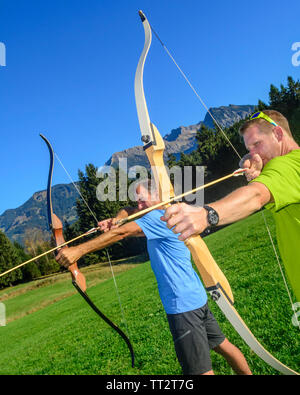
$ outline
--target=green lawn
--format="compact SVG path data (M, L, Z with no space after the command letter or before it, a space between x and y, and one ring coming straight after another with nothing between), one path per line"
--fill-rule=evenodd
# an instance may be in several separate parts
M76 292L67 274L52 277L0 291L0 300L6 304L8 325L0 328L0 374L180 374L181 370L176 358L165 314L160 301L154 276L149 263L128 260L128 264L124 263L115 265L115 273L131 341L135 350L136 367L132 369L130 363L130 355L124 340L96 315ZM260 213L222 230L205 239L214 257L230 282L235 298L235 307L260 342L279 360L295 370L300 370L300 332L291 323L292 312L279 270ZM88 282L88 292L92 299L102 311L126 332L127 329L122 320L118 299L108 265L98 265L84 269ZM239 337L214 303L209 303L224 332L229 339L242 350L254 374L278 374L257 357ZM232 374L231 370L221 356L212 353L213 367L216 374ZM273 235L275 233L271 219L267 215Z

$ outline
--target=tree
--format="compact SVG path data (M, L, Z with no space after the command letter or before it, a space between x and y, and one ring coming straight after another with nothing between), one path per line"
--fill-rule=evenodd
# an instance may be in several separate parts
M293 136L298 143L300 143L300 81L294 81L292 77L289 76L287 79L287 87L281 84L279 89L272 85L270 87L269 97L270 103L267 105L260 101L259 104L259 110L266 109L271 109L279 111L281 113L288 119Z
M0 231L0 249L1 253L0 258L0 273L2 273L17 265L21 263L21 259L19 254L17 250L14 246L2 231ZM6 286L10 286L18 281L22 279L22 273L20 269L16 269L18 270L13 271L2 277L0 277L0 287L2 288Z

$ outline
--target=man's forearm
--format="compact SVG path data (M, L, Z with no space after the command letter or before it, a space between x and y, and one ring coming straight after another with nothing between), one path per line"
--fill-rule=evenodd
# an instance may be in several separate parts
M244 187L242 187L216 202L207 205L211 207L218 213L219 219L218 225L225 225L242 219L250 215L269 202L273 200L271 193L266 186L258 182L254 182ZM164 215L161 219L166 222L168 226L175 233L180 233L179 240L183 241L193 235L202 233L211 223L211 218L208 214L207 210L203 207L191 207L184 203L171 206L167 208Z
M131 235L132 229L128 232L128 226L118 227L110 230L91 240L78 246L77 247L80 254L82 256L87 254L107 247ZM137 208L129 207L125 207L120 210L115 218L117 220L124 218L139 210Z
M97 251L107 247L119 241L124 238L123 231L122 233L122 228L117 228L104 233L97 237L89 241L84 243L77 246L75 247L77 248L79 252L81 257L89 253Z
M104 233L97 237L89 241L79 245L72 247L60 250L56 258L59 263L64 266L67 267L77 261L83 256L89 253L97 251L109 246L127 237L139 236L143 234L141 228L134 222L132 222Z
M242 219L248 216L257 211L267 203L271 199L267 191L262 190L263 187L252 184L240 188L231 193L224 198L216 202L209 205L217 211L219 215L219 225L223 225L231 223Z

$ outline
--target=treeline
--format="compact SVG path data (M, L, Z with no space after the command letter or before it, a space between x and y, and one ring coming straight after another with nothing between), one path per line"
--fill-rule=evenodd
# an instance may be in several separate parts
M1 252L0 259L0 273L3 273L16 266L50 249L51 247L51 243L42 239L29 244L27 241L25 246L22 246L16 242L12 243L2 231L0 231L0 248ZM26 282L46 275L60 271L60 266L54 259L53 255L45 255L45 256L18 269L11 272L4 276L0 277L0 289L9 286L22 282Z
M238 133L238 129L244 121L240 121L224 131L238 153L237 155L216 126L214 131L203 127L197 134L197 149L188 155L182 154L178 162L173 156L169 157L168 164L170 168L175 165L183 168L187 166L205 166L205 183L230 173L239 167L239 156L243 156L246 152L241 138ZM79 179L78 184L81 196L77 200L76 205L78 220L71 225L67 223L64 224L65 239L69 240L95 226L97 221L114 217L121 208L135 204L129 200L120 202L118 198L119 194L119 170L115 171L117 184L116 197L115 201L100 201L97 197L97 188L99 184L99 178L97 174L97 168L92 164L87 164L85 172L79 171L78 175ZM259 100L257 110L271 109L281 112L289 121L292 132L296 141L300 144L300 82L288 77L286 86L281 85L279 89L271 85L269 95L269 105ZM4 233L0 231L0 274L5 271L51 248L51 244L42 234L37 237L27 237L24 247L16 243L11 243ZM63 270L51 254L27 265L0 278L0 288L30 280ZM115 244L107 249L90 254L82 258L79 263L83 265L91 265L108 259L107 250L112 259L118 259L146 253L146 246L144 238L129 238ZM220 184L205 191L205 202L211 202L217 200L245 183L244 177L237 177ZM131 185L127 180L127 188ZM80 243L87 239L80 239ZM90 236L95 238L98 234Z

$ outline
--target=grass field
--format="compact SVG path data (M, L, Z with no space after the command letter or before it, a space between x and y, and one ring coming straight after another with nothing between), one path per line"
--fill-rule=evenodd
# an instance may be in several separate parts
M137 258L115 263L114 270L121 299L126 318L127 326L123 323L118 299L108 264L101 264L82 269L88 281L88 293L91 298L104 313L126 332L128 327L129 336L134 348L136 359L136 367L131 369L129 352L123 339L96 315L78 294L72 285L68 274L53 276L0 291L0 301L5 304L7 312L7 325L0 328L0 374L136 374L182 374L176 358L165 314L159 298L156 282L149 263L140 262ZM279 360L295 370L300 370L300 332L291 322L292 312L286 291L260 213L213 234L205 239L215 259L224 272L230 283L235 297L235 307L259 341ZM225 334L244 354L254 374L277 374L277 372L260 360L241 339L224 317L213 301L209 303ZM229 374L233 373L222 357L212 353L213 367L216 374ZM272 235L276 234L269 214L268 221L271 225Z

